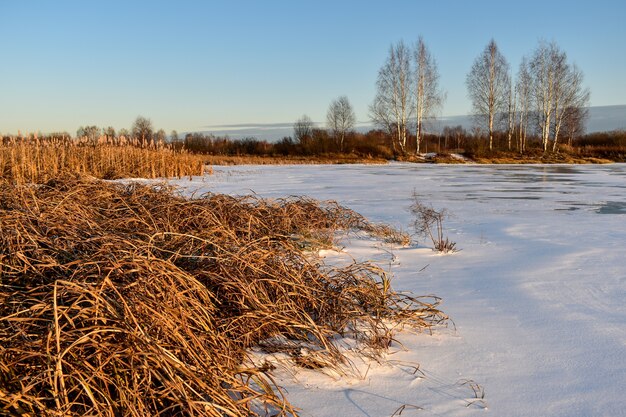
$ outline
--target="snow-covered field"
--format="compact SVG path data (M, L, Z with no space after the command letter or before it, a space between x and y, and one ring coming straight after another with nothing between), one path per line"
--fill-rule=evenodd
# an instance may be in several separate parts
M373 259L394 273L394 288L421 294L436 294L444 299L442 308L455 323L431 335L403 333L397 339L404 345L393 344L388 365L361 366L361 375L337 379L310 371L278 368L276 375L294 405L302 408L302 416L389 416L402 410L402 415L467 416L626 416L626 165L578 166L481 166L392 164L384 166L346 165L322 166L252 166L216 167L214 176L176 182L191 192L222 192L240 195L254 192L263 197L306 195L320 199L334 199L371 219L409 230L412 220L409 208L414 190L422 201L450 211L452 216L445 224L447 235L462 251L451 255L437 255L429 249L431 242L420 240L415 247L402 248L358 238L342 241L346 252L358 259ZM468 380L475 381L485 393L484 402L477 401Z

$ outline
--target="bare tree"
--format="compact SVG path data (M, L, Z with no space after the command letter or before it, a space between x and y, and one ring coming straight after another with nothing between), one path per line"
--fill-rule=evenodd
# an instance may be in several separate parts
M345 136L350 130L354 128L356 121L356 116L352 107L347 97L345 96L340 96L340 97L332 101L328 109L327 116L327 123L335 138L338 141L339 149L343 152Z
M583 75L581 70L575 65L566 65L565 72L557 81L557 88L555 96L554 126L553 129L553 153L557 150L558 141L563 124L571 118L581 121L586 119L577 117L583 114L578 110L584 108L588 105L590 94L589 89L582 87Z
M104 130L102 131L103 135L107 137L108 140L112 140L115 139L116 135L116 133L115 129L111 126L102 129Z
M414 68L414 97L416 125L416 153L420 153L420 147L423 136L423 123L424 119L433 116L443 103L445 96L443 92L439 89L439 74L436 61L430 53L422 37L420 36L413 50Z
M552 63L554 59L550 46L543 42L535 50L529 62L529 67L531 74L531 91L534 108L538 117L538 122L541 130L542 144L545 153L548 147L553 106L552 105L554 93L554 82L555 76Z
M377 94L370 108L370 117L375 124L385 128L391 133L395 133L396 139L393 143L398 144L402 153L406 152L406 147L408 123L413 110L411 88L412 79L411 75L410 52L405 43L401 41L390 47L387 61L379 71L377 82Z
M377 94L374 99L374 101L369 108L369 114L370 118L375 125L383 129L392 139L391 143L394 154L396 149L396 138L393 138L396 131L396 125L394 115L390 110L385 98L381 94Z
M572 146L574 138L582 136L585 132L585 122L588 117L589 113L588 107L577 107L568 109L567 116L563 123L563 130L567 136L569 146Z
M89 140L90 142L95 143L98 139L98 135L99 137L100 130L97 126L93 125L89 126L81 126L77 131L77 137L80 138L85 138Z
M467 135L466 130L460 125L458 125L453 127L449 126L445 126L442 131L442 133L446 139L450 138L456 141L455 145L457 150L461 148L461 139ZM447 140L445 147L447 148Z
M179 136L177 131L176 130L172 130L170 134L170 141L173 142L178 142L179 140Z
M135 121L131 130L132 131L132 135L141 145L146 144L152 139L153 133L153 129L151 120L146 118L142 116L138 116Z
M511 151L512 145L512 140L515 128L516 114L516 92L513 86L513 81L511 76L508 94L508 113L507 111L508 119L508 125L507 136L508 150Z
M457 145L457 149L461 149L461 139L467 137L467 130L460 125L457 125L453 130L455 138L456 138Z
M166 136L166 132L162 129L159 129L155 134L154 136L155 142L159 144L163 144L166 140L167 134Z
M531 75L530 75L528 59L524 57L521 62L518 72L516 84L516 93L519 119L518 136L518 150L521 154L525 152L530 108L531 92Z
M313 128L313 123L311 119L308 115L305 114L299 118L294 124L294 137L299 143L304 144L310 139L312 134Z
M470 72L467 76L466 82L468 90L468 94L472 102L475 115L481 119L486 118L489 136L489 149L493 150L493 137L495 116L501 112L506 112L510 82L509 81L509 66L506 60L499 50L495 41L492 39L481 54L476 58Z
M589 98L589 90L582 87L583 77L582 72L574 65L568 64L566 53L560 49L556 43L540 42L539 46L535 49L529 62L531 93L533 104L538 115L542 138L543 152L547 152L550 139L553 141L552 150L556 152L560 133L564 120L577 109L587 105Z

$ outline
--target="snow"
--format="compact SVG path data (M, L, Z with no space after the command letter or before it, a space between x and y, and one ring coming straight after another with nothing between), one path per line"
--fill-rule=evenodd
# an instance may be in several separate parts
M554 165L507 166L485 165L421 165L396 163L385 165L246 166L214 167L214 175L175 182L189 192L221 192L240 195L253 192L264 197L304 195L320 199L334 199L377 222L386 222L408 231L412 220L409 209L414 191L423 202L448 210L452 216L444 224L446 234L462 251L449 255L436 255L424 239L410 247L393 247L367 238L349 237L340 242L344 252L324 252L330 258L345 255L361 260L372 259L393 272L395 290L408 290L420 295L435 294L443 298L442 308L455 323L430 335L402 332L392 347L386 364L358 363L358 375L335 377L308 370L279 367L274 375L302 416L389 416L402 410L402 415L463 416L626 416L626 264L626 164L586 166ZM479 384L476 395L467 380Z
M451 153L450 156L454 159L465 162L466 163L473 163L472 161L463 155L461 154L455 153Z

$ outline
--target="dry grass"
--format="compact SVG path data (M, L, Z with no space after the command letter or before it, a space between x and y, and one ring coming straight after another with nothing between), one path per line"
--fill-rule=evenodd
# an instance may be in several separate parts
M82 174L104 179L111 179L132 177L137 178L179 177L195 175L202 175L205 171L205 160L200 156L174 150L166 145L139 146L129 142L112 143L105 140L95 143L88 143L77 140L37 139L9 139L0 144L0 174L3 179L17 183L27 183L44 182L61 174L72 173Z
M598 164L611 163L614 161L590 156L583 156L573 153L567 151L566 147L562 145L562 151L557 153L551 152L545 154L540 150L531 150L524 154L520 154L515 152L509 152L495 151L488 154L478 155L471 155L469 156L473 162L481 164Z
M207 164L215 165L279 165L302 164L384 164L388 163L387 159L371 157L361 157L350 154L333 154L329 155L305 156L263 156L243 155L239 156L217 155L206 155Z
M18 416L246 416L263 414L268 409L276 416L294 412L270 378L271 366L250 367L245 357L252 347L264 345L291 355L295 363L305 367L340 366L347 361L332 341L339 335L355 338L363 345L381 353L395 328L407 325L426 330L447 319L437 308L438 299L413 297L393 292L384 271L370 264L354 264L346 268L327 267L302 249L303 245L329 244L336 230L356 228L378 230L357 214L334 203L295 198L275 201L214 195L189 200L178 196L170 188L113 184L69 178L54 179L40 185L0 184L0 414Z

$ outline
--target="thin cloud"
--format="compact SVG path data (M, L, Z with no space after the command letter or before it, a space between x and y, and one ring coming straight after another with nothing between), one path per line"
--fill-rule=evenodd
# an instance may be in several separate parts
M272 129L289 128L293 128L295 122L278 122L276 123L249 123L227 124L207 125L201 126L201 128L212 129ZM358 126L367 126L371 125L371 121L357 121L356 124ZM314 126L319 127L325 126L323 122L312 122Z
M210 125L202 126L202 128L217 129L265 129L288 128L293 128L294 122L287 123L285 122L281 122L279 123L248 123L230 124Z

